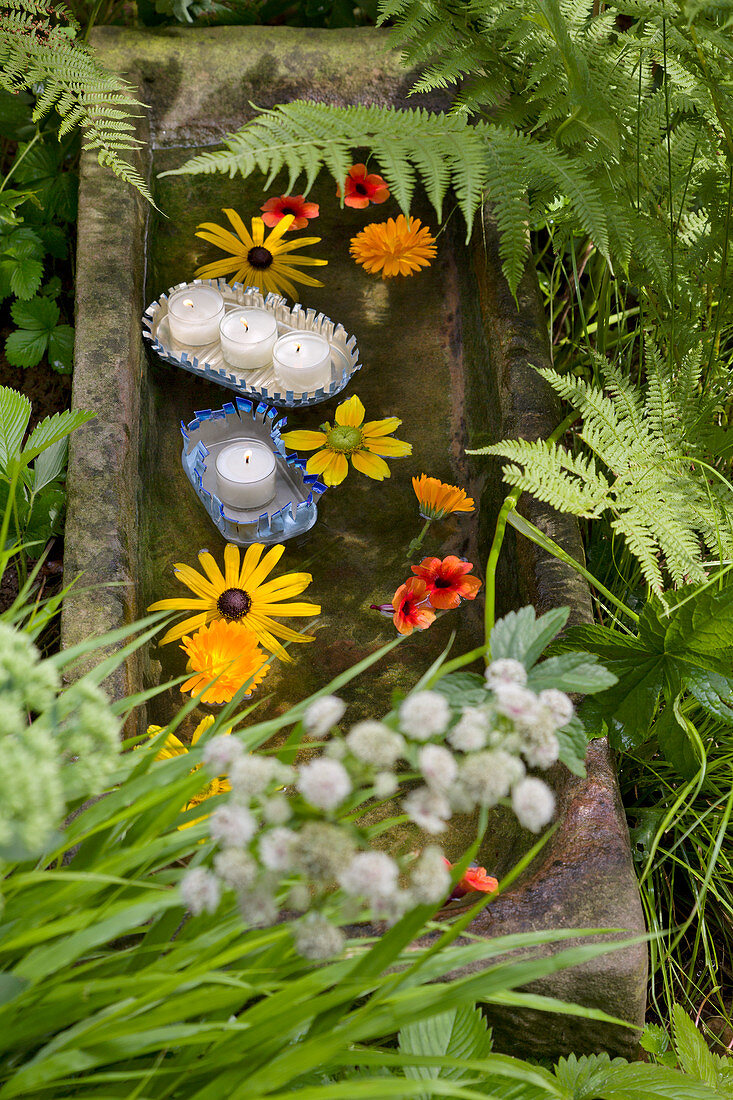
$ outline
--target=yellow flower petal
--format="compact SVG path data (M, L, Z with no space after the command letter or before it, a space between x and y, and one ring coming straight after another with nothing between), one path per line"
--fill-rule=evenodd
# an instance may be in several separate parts
M201 223L194 235L237 256L246 254L246 245L231 232L213 223Z
M198 555L199 562L209 578L211 583L214 597L217 600L226 586L225 579L212 554L207 550L201 550Z
M158 644L162 646L180 638L187 634L195 631L209 622L216 617L216 612L212 610L184 620L179 624L171 628L163 637Z
M192 736L191 744L196 745L202 734L214 724L215 720L214 716L209 715L203 718L198 724ZM231 734L231 729L224 730L224 734Z
M348 463L346 457L343 453L336 452L331 455L330 461L323 473L323 479L327 486L335 486L339 484L346 478L348 471Z
M287 574L283 577L273 579L260 586L256 597L271 600L276 594L280 599L301 593L312 581L312 574L303 572Z
M401 425L402 420L396 417L390 417L381 420L366 422L362 427L362 432L365 439L380 436L387 435L395 431Z
M214 579L208 580L191 567L184 563L175 563L173 567L174 574L177 578L194 592L197 596L213 600L217 599L220 591Z
M215 261L198 268L194 271L194 277L202 279L214 279L223 278L236 271L239 260L236 258L223 260ZM240 281L236 277L231 282Z
M326 441L326 435L324 432L304 430L293 430L282 435L281 438L285 446L297 450L313 450L323 445Z
M257 605L256 614L275 615L283 615L303 617L314 617L320 614L321 610L321 605L304 602L279 603L279 601L274 603L265 603Z
M241 570L238 581L237 587L244 589L251 575L258 564L264 552L265 547L261 544L256 543L249 546L246 551L243 558Z
M181 755L185 755L188 751L188 747L181 742L174 734L168 734L163 745L156 755L155 760L170 759ZM150 732L150 726L147 731Z
M240 571L240 555L239 548L233 544L227 543L224 553L225 573L225 583L227 588L233 588L238 586Z
M412 444L389 437L379 437L372 439L365 439L363 445L370 452L374 454L390 457L405 457L412 454Z
M222 212L226 215L230 222L233 226L241 242L238 249L239 252L248 251L258 243L262 243L255 240L255 235L250 233L239 214L231 208L224 208Z
M148 611L167 610L195 610L211 608L213 602L208 599L192 599L183 597L179 598L175 597L158 601L147 608Z
M295 215L285 215L272 229L264 245L276 256L278 253L278 243L286 231L291 227L292 223L295 219ZM293 242L288 242L286 246L286 250L293 248ZM311 239L311 243L321 239Z
M246 579L246 584L242 584L250 593L254 601L256 597L254 590L259 588L260 585L274 568L281 558L285 549L283 543L270 548L257 566Z
M337 409L335 413L335 420L338 425L343 426L358 427L362 424L365 413L365 408L358 396L354 395L342 403Z
M309 459L306 465L306 472L311 475L320 476L330 463L333 452L329 449L325 449L318 452Z
M354 467L362 473L376 480L383 480L391 476L389 467L383 459L374 454L364 451L357 451L350 456Z

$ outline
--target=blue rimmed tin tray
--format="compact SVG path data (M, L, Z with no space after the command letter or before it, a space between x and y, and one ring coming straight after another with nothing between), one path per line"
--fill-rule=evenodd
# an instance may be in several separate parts
M188 425L180 423L184 442L182 457L183 467L201 502L218 530L228 541L241 545L256 543L277 543L308 531L317 520L316 498L327 489L316 476L305 474L305 462L296 454L287 452L281 438L281 432L288 421L274 408L239 397L233 402L225 403L222 409L198 411ZM217 494L215 466L216 456L223 447L240 439L256 439L272 447L276 460L276 494L265 510L240 511L223 504Z
M197 280L172 287L147 308L143 316L143 337L162 360L235 391L239 396L284 407L297 407L314 405L330 399L344 389L352 377L361 367L356 339L324 315L297 303L291 307L283 297L271 293L264 298L259 290L236 283L232 286L221 280ZM168 320L168 296L178 289L201 284L213 286L223 294L225 312L242 306L264 308L275 315L279 336L291 331L312 331L324 336L331 346L331 381L330 386L306 393L284 392L275 375L272 365L253 371L243 371L231 366L224 361L219 341L198 347L189 347L172 338Z

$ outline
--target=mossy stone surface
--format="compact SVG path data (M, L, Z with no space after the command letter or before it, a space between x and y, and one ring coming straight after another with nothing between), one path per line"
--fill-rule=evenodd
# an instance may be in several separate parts
M181 468L179 421L230 399L230 393L143 355L139 323L144 306L217 253L193 235L198 221L224 221L219 208L230 205L248 218L264 200L261 179L156 177L241 124L253 109L300 97L325 102L406 105L410 81L382 32L249 28L139 32L103 27L93 35L103 62L130 76L150 110L140 120L141 168L152 182L161 214L152 212L89 156L83 162L80 210L74 403L97 411L97 419L72 438L66 540L67 580L82 571L81 585L115 585L77 593L66 603L63 626L65 645L131 621L151 599L185 592L170 572L175 560L193 563L203 545L220 555L224 544L194 495ZM536 278L529 266L514 303L500 272L496 236L489 213L467 248L457 214L440 238L438 261L413 279L384 282L367 276L348 257L348 239L366 222L397 213L393 205L360 212L339 210L329 177L316 185L322 216L307 230L324 239L308 251L330 261L321 271L325 286L302 293L303 303L325 312L357 336L365 366L343 396L359 393L371 419L394 414L404 421L396 436L414 443L413 459L393 460L391 480L377 484L352 471L345 484L322 497L318 524L309 534L289 543L278 571L308 569L315 579L307 595L324 606L313 644L294 648L295 663L275 669L263 686L271 712L280 711L393 636L393 627L368 607L387 600L409 571L403 552L419 521L409 478L422 471L464 485L481 503L480 514L443 525L425 549L469 557L481 575L503 490L498 464L467 458L465 448L512 434L532 438L550 433L560 418L556 401L531 367L548 363L549 349ZM472 924L471 931L484 935L550 928L615 927L642 932L643 923L613 765L606 742L596 742L589 751L587 780L579 780L558 767L553 778L561 809L559 829L522 879ZM349 691L349 719L390 709L392 691L410 688L457 628L456 653L481 638L481 605L478 601L446 616L425 634L409 639ZM544 979L536 991L580 1001L640 1024L643 1019L646 955L642 945ZM590 596L576 573L509 537L497 593L502 611L532 600L539 610L568 603L576 620L589 618ZM507 1050L553 1055L569 1049L632 1051L635 1033L588 1021L548 1018L540 1025L527 1011L491 1013ZM482 855L493 870L506 871L534 839L518 829L510 814L496 814ZM181 672L182 655L175 644L122 668L112 689L139 689L160 671ZM576 523L530 501L525 513L576 556L583 554ZM290 427L317 427L339 404L333 401L311 410L289 413ZM157 701L150 716L164 721L181 699L175 688ZM472 824L453 832L449 850L459 851ZM432 212L418 203L414 211L434 226ZM286 186L278 179L267 194Z

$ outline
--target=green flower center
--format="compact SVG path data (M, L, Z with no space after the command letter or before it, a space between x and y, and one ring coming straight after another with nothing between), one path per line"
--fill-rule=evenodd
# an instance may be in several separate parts
M351 453L357 450L361 446L363 438L361 429L356 427L337 425L328 431L327 436L327 445L330 449L344 453Z
M233 621L237 622L244 618L250 611L252 604L251 598L246 591L236 588L230 588L222 592L217 602L217 608L221 615L228 621Z
M263 270L269 267L273 261L273 255L269 250L261 246L256 246L249 250L247 257L249 264L254 268L258 270Z

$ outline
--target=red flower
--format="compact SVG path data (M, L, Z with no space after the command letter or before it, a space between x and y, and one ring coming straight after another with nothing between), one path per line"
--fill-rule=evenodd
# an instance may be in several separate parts
M305 201L303 195L288 196L283 195L269 199L260 207L264 213L262 220L266 226L271 228L277 225L286 215L291 214L295 217L289 229L295 230L305 228L309 220L319 216L319 204Z
M475 864L470 864L460 881L454 887L449 900L455 900L471 892L492 893L498 889L498 880L494 877L487 874L486 869ZM448 868L452 869L452 864L444 856L444 861Z
M451 555L442 560L436 557L425 558L418 566L412 566L413 573L424 581L428 589L430 606L440 609L454 609L458 607L462 599L474 600L482 583L477 577L467 576L473 568L472 564Z
M404 635L410 635L414 629L423 630L428 628L435 619L435 612L430 609L428 601L429 592L424 581L415 577L411 577L396 590L392 603L394 610L393 620L398 632Z
M381 204L389 198L390 192L388 187L382 177L376 174L367 174L367 167L363 164L355 164L350 169L345 182L345 205L354 208L365 209L370 203ZM337 190L337 196L342 195L340 186Z

